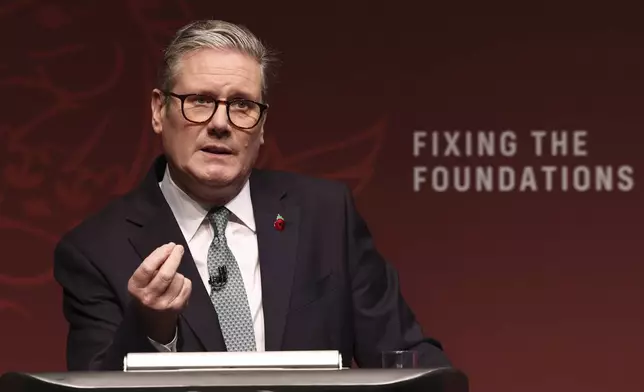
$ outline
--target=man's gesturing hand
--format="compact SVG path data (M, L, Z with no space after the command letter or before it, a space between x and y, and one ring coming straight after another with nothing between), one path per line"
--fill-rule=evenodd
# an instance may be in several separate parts
M171 341L175 333L178 314L186 307L191 292L192 284L190 280L176 271L182 259L184 252L183 246L170 243L157 248L145 259L133 274L128 283L128 291L137 303L142 321L148 337L160 343L165 344Z

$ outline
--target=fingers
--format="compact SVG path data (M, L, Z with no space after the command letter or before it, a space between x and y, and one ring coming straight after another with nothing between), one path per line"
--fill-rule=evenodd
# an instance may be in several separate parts
M174 243L169 243L157 248L147 257L135 271L131 278L131 283L137 288L144 288L153 280L159 268L169 256L175 247L176 247Z
M176 274L164 293L158 294L151 291L146 292L140 302L147 308L157 311L164 311L168 310L173 311L179 311L183 308L187 298L186 296L189 296L191 289L191 281L178 272Z
M181 273L176 273L172 281L165 292L164 292L162 296L163 300L161 302L161 308L168 308L170 303L172 303L175 299L180 294L182 289L185 282L185 278Z
M179 274L176 274L182 277L183 283L181 289L177 296L168 304L168 308L169 307L175 310L179 310L184 308L187 304L191 293L192 284L190 279L186 278Z
M129 282L129 292L145 309L152 310L158 315L157 311L171 311L167 314L179 312L186 306L192 287L192 282L177 271L182 259L184 252L183 246L170 243L158 248L147 257L135 272Z
M181 262L184 252L183 246L177 244L172 250L170 254L163 263L154 277L148 285L148 289L152 292L162 294L166 291L174 280L178 268Z

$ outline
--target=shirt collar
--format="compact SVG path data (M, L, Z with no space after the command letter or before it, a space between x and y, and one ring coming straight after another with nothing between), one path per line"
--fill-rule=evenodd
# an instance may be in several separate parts
M169 205L186 240L190 241L197 231L199 227L208 213L208 209L191 198L181 189L176 185L171 176L167 166L162 180L159 185L164 196ZM255 233L256 229L252 205L250 190L250 182L247 180L240 192L229 202L225 206L231 213L231 219L236 219Z

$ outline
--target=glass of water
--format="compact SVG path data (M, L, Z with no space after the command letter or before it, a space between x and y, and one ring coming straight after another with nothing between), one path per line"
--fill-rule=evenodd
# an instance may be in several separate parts
M390 351L382 351L382 368L418 368L418 354L416 351L398 350L394 350Z

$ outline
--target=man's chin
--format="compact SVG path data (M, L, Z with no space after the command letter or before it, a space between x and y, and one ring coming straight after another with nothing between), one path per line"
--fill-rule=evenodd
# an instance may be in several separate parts
M235 170L219 170L215 172L206 172L196 178L197 181L204 186L210 187L221 188L227 188L236 185L243 181L242 175L239 171Z
M243 185L243 179L238 176L232 175L220 175L195 176L193 177L192 194L198 201L208 204L224 204L232 199Z
M235 184L236 180L237 179L225 177L209 177L203 179L199 181L201 185L211 188L227 188Z

